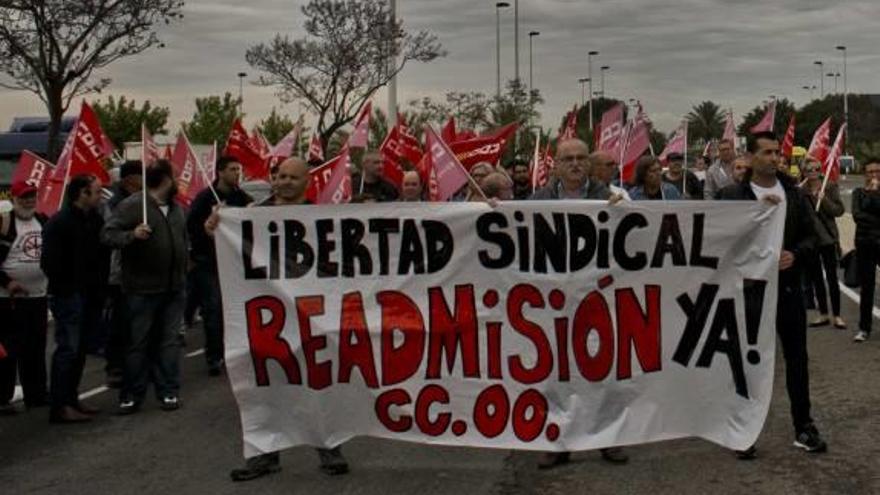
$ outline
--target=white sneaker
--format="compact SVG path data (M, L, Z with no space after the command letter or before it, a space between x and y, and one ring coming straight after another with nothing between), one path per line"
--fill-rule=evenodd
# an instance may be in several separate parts
M868 340L869 336L868 332L863 331L859 331L855 336L853 340L858 343L864 342Z

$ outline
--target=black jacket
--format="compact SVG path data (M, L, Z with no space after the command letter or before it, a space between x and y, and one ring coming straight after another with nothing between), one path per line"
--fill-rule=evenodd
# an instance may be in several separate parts
M170 203L167 215L163 214L153 196L147 195L147 223L153 232L147 240L135 240L133 232L136 227L143 222L142 203L142 195L131 195L120 203L103 229L101 236L103 243L121 250L121 283L124 292L128 294L156 294L184 289L187 263L185 218L181 207L175 202Z
M210 189L203 189L195 198L190 206L189 214L186 219L186 224L190 245L190 256L195 263L207 263L212 270L216 270L216 256L213 238L207 235L204 230L204 223L212 213L213 207L218 203ZM244 207L253 202L252 197L237 187L228 194L226 194L219 190L215 182L214 187L220 199L226 206L235 207Z
M587 184L587 188L585 195L582 199L604 200L610 198L611 194L609 190L605 185L591 179ZM545 187L537 190L530 198L532 200L556 200L561 199L559 193L560 186L558 180L552 180Z
M98 210L86 212L74 206L70 205L65 207L48 221L44 227L40 265L48 280L48 294L65 296L80 292L89 292L102 289L106 284L109 268L109 260L110 250L100 242L99 234L104 223L103 217Z
M783 239L783 250L792 252L795 257L795 263L793 267L780 273L779 280L781 286L800 286L800 275L804 263L808 260L815 248L815 233L813 229L812 216L809 210L810 205L802 191L789 176L777 172L777 178L785 191L786 208L785 229ZM751 187L751 179L747 177L740 183L727 186L720 190L718 197L722 200L758 200Z
M396 187L389 182L381 178L377 182L371 183L364 183L361 191L361 184L362 176L358 174L352 176L352 187L353 195L365 194L369 194L376 198L376 202L390 202L395 201L399 198L399 193Z
M6 260L11 247L17 236L16 225L14 212L9 212L4 214L0 215L0 267L1 267ZM0 287L6 287L11 280L7 273L0 268L0 283ZM34 216L41 226L45 227L48 217L41 213L37 212Z
M856 232L855 237L856 243L869 243L880 244L880 191L869 192L862 188L856 188L852 194L852 212L853 218L856 224Z

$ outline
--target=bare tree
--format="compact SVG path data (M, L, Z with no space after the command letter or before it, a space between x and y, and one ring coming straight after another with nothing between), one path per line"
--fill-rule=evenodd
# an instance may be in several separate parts
M301 9L305 19L306 37L294 40L278 34L271 42L253 46L247 51L246 60L253 67L265 73L258 79L257 85L278 86L278 95L286 102L301 100L318 117L317 130L324 146L335 132L356 118L361 109L377 90L382 87L410 61L428 62L445 54L435 36L426 31L408 33L403 28L402 22L393 20L387 0L312 0Z
M140 53L151 47L161 44L153 28L158 24L165 24L182 17L181 10L184 2L180 0L3 0L0 5L0 70L9 77L0 81L1 87L34 92L45 103L50 117L48 156L55 160L60 148L58 137L61 119L75 98L91 92L99 92L112 82L107 78L93 80L92 73L122 58Z

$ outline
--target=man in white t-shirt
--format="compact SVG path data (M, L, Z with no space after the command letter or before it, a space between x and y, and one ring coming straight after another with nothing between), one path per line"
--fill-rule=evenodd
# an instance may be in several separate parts
M22 385L26 407L31 408L44 406L48 404L47 379L45 359L47 331L47 280L40 267L40 260L42 241L42 228L48 218L36 211L37 188L25 182L17 182L12 185L13 211L0 215L0 343L6 350L8 356L0 361L0 414L13 414L17 411L10 402L13 397L17 374Z

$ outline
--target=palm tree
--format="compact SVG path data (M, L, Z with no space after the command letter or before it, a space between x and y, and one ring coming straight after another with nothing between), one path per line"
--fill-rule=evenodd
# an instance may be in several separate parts
M724 129L724 116L720 106L711 101L705 101L694 107L691 112L687 115L689 139L695 141L701 140L704 142L722 137Z

